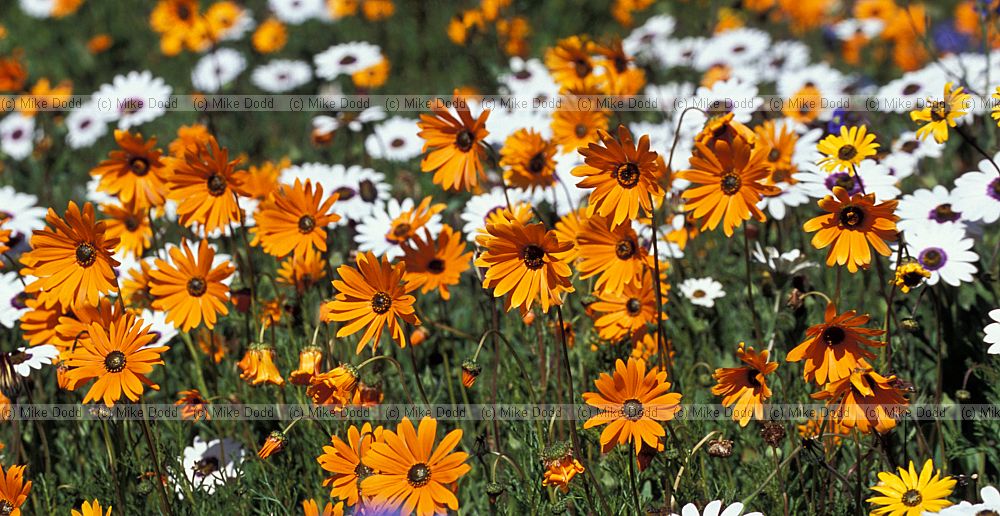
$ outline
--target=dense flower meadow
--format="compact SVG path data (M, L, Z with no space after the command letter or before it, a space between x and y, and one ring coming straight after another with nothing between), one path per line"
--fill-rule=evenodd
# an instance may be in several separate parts
M464 0L0 0L0 514L201 514L322 515L546 514L987 516L1000 510L1000 210L1000 0L672 0Z

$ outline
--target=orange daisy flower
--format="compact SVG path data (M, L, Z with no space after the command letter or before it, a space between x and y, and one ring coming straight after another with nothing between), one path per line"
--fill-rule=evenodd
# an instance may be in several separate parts
M882 330L864 328L871 318L867 315L859 315L852 309L838 315L835 304L829 302L825 311L825 322L808 328L806 332L807 338L786 355L787 362L796 362L804 360L804 379L808 382L814 381L821 386L850 376L855 369L859 368L862 360L873 359L875 355L861 346L878 347L886 346L884 342L872 340L866 337L882 335Z
M544 60L554 80L564 89L585 89L594 88L601 80L594 74L595 68L595 63L591 55L595 48L594 43L584 38L574 35L558 41L556 45L545 52Z
M414 325L421 324L413 309L415 298L408 293L417 287L403 283L406 264L402 262L392 265L384 256L381 262L370 252L356 254L357 269L346 264L339 267L337 271L341 279L333 280L333 286L337 293L334 300L325 303L327 321L352 321L337 331L338 338L353 334L366 327L356 349L357 354L371 341L373 353L377 346L384 328L388 327L392 338L402 347L406 347L406 338L403 326L398 319Z
M581 274L580 278L585 279L599 275L594 286L594 291L604 291L620 295L625 285L637 282L645 267L653 267L652 257L644 246L640 244L638 236L629 223L612 228L611 222L607 217L593 216L583 225L577 238L580 260L578 267Z
M58 302L65 307L81 304L96 304L100 296L115 290L116 281L114 268L120 264L111 256L119 241L106 235L106 222L96 222L94 208L91 203L86 203L81 211L75 202L70 202L62 220L50 207L46 219L51 229L36 230L31 238L32 250L22 255L21 260L25 267L20 273L38 278L26 286L25 293L35 294L47 308Z
M504 168L504 178L507 185L512 187L524 189L530 191L547 188L555 183L555 160L556 146L552 143L547 141L536 131L532 129L520 129L508 137L500 151L500 166Z
M141 134L115 129L114 137L119 148L110 152L107 159L90 171L92 176L99 177L98 190L116 196L124 203L132 203L137 210L144 211L151 207L161 206L165 203L167 170L161 158L163 152L156 148L156 137L144 141Z
M331 502L327 502L321 514L317 502L313 499L309 499L302 502L304 516L344 516L344 506L343 502L338 502L335 506Z
M424 141L423 151L428 153L421 162L421 169L425 172L434 172L433 182L446 190L474 190L485 176L481 161L486 153L484 139L489 134L485 127L490 110L485 110L474 120L467 105L463 101L456 109L457 117L452 115L448 109L441 107L434 107L434 115L422 114L418 123L421 130L418 134Z
M324 199L322 186L307 180L303 184L297 178L292 186L282 185L275 194L263 202L255 217L256 227L249 229L254 236L253 245L262 245L265 252L279 258L290 255L301 259L309 252L317 250L324 253L327 248L326 242L327 234L326 227L340 220L340 216L330 211L339 197L336 192Z
M146 308L150 307L153 300L152 296L149 292L149 273L152 269L152 260L145 259L138 262L140 267L131 269L123 280L120 280L120 293L127 306L138 308Z
M278 182L281 171L289 167L291 163L288 159L283 159L278 162L267 161L258 166L249 166L248 170L241 170L234 173L238 181L240 181L247 196L260 200L263 200L270 196L279 186Z
M601 133L607 131L610 114L607 110L589 110L579 109L579 101L573 97L563 98L563 106L553 112L551 126L553 137L553 142L561 147L561 154L573 152L599 140Z
M616 39L605 45L596 45L595 50L601 56L599 63L605 72L603 78L608 95L630 96L637 94L646 83L645 71L635 65L633 59L625 53L621 39Z
M896 426L896 417L902 415L902 407L908 404L902 390L896 387L897 379L895 375L885 377L875 372L867 362L861 359L858 368L854 369L849 376L827 384L822 391L810 395L815 399L824 400L831 409L832 420L846 428L855 428L864 433L870 433L874 430L880 433L887 432Z
M226 315L229 311L225 304L229 296L229 288L222 282L236 270L228 261L212 267L215 252L206 240L202 240L199 245L197 256L191 250L187 241L183 241L181 247L172 247L169 252L172 263L156 258L155 263L156 269L150 271L150 292L155 298L152 304L154 309L166 311L168 320L185 332L200 325L203 321L208 329L213 328L218 314Z
M871 262L871 248L883 256L889 256L891 252L885 242L897 240L896 222L899 218L893 213L898 203L894 200L875 204L875 194L863 195L859 193L852 196L843 188L836 186L832 189L834 194L818 201L818 205L827 212L806 222L803 227L806 232L818 232L813 237L811 243L817 250L830 247L826 263L831 268L834 264L847 265L849 271L853 273L860 267L867 267Z
M32 481L24 482L24 471L27 465L12 465L5 472L2 465L0 465L0 510L4 511L11 516L21 516L20 508L26 500L32 486Z
M91 324L95 323L105 328L121 317L116 304L112 302L110 298L101 298L96 306L81 305L60 316L55 330L58 336L57 341L51 343L59 347L62 352L70 351L73 346L90 340L89 329Z
M721 140L715 142L714 149L702 143L695 144L698 152L690 158L691 169L678 172L677 177L691 181L692 185L681 194L685 201L685 210L693 212L693 216L702 220L701 230L714 229L722 222L725 235L731 237L736 227L753 216L759 221L767 220L765 215L757 206L763 195L773 195L779 193L778 188L764 184L772 172L766 159L771 149L762 143L750 146L743 138L735 138L732 143Z
M348 428L346 442L336 436L331 436L331 446L323 446L323 454L316 458L322 469L331 474L323 482L323 486L331 488L330 496L344 500L348 506L355 506L361 498L360 483L374 472L362 462L375 442L382 442L383 432L383 427L379 426L373 428L371 424L366 422L360 429L353 424Z
M562 304L562 293L574 291L571 280L572 272L568 265L556 256L572 248L572 243L558 241L553 231L546 231L544 224L539 223L526 225L517 220L487 224L486 232L477 237L478 244L486 250L476 259L475 266L487 268L483 281L483 288L492 289L494 297L501 297L509 293L505 303L508 311L515 307L519 308L523 314L528 312L536 301L540 302L543 313L548 311L551 306Z
M561 217L555 224L554 231L559 241L564 242L572 243L573 247L566 252L561 254L560 258L571 264L575 262L580 256L578 236L586 224L588 217L588 208L584 206Z
M422 200L420 204L410 210L403 211L390 223L390 228L385 237L387 240L396 244L402 244L417 235L420 229L424 227L434 216L444 210L446 205L442 203L438 203L431 205L432 198L429 195Z
M585 165L574 168L571 174L585 178L576 185L581 188L594 189L588 200L593 212L603 216L612 216L612 225L616 226L627 220L635 220L639 215L641 209L644 214L652 213L655 204L663 199L664 191L658 182L659 168L656 161L657 153L649 150L650 143L648 135L641 136L637 147L628 128L619 124L617 140L606 133L600 132L601 144L590 143L587 148L578 150L585 160Z
M297 292L303 293L326 276L326 263L319 253L312 252L300 257L291 256L282 261L277 272L278 276L275 280L277 283L287 285L295 288Z
M126 314L106 326L93 322L88 330L89 339L81 342L69 353L66 362L70 368L66 373L74 388L93 379L97 379L85 395L83 402L102 401L109 407L120 400L123 394L131 401L138 401L143 392L143 384L157 391L158 386L145 376L153 370L154 365L163 365L160 355L168 349L164 346L148 347L157 337L140 319L130 314Z
M180 407L181 418L185 420L191 420L196 421L200 419L210 420L209 408L208 410L209 402L202 394L199 390L195 389L179 391L174 405Z
M168 197L178 203L177 211L180 223L188 227L198 223L206 234L243 220L237 201L237 196L243 194L240 180L235 174L235 167L241 160L229 160L229 150L220 146L214 137L210 135L195 144L194 149L186 148L184 158L170 158L174 172L169 181L169 190Z
M435 447L436 421L429 417L423 418L416 430L408 418L403 417L395 432L388 430L383 431L381 442L375 442L362 459L363 463L377 472L361 481L362 495L373 497L376 503L406 514L415 513L420 516L427 516L444 513L448 509L459 511L458 501L451 489L445 486L453 484L472 468L465 463L468 453L453 451L464 433L459 428L450 432Z
M727 407L734 406L732 417L744 428L752 417L762 421L764 416L763 409L763 403L770 398L772 393L766 382L766 376L774 372L778 366L778 362L768 362L769 351L756 352L753 347L746 347L745 343L741 342L737 351L737 356L747 366L732 368L717 368L712 377L719 383L711 389L714 395L723 396L722 404Z
M421 287L421 294L437 289L442 299L449 300L451 296L448 287L459 283L461 274L471 267L472 252L466 252L466 244L460 233L456 232L448 225L444 225L435 242L426 230L423 238L418 236L403 245L404 256L403 260L406 265L405 281L413 287Z
M657 449L659 439L667 434L661 423L671 420L680 409L681 394L669 392L671 384L666 381L667 372L653 368L647 372L645 361L629 358L627 364L620 359L616 360L616 366L613 376L603 372L595 382L598 392L589 392L582 394L585 402L599 410L599 414L584 422L585 429L607 424L600 437L602 453L606 453L619 444L632 444L637 455L644 444Z
M771 173L765 184L772 185L783 182L793 184L797 182L792 176L799 170L793 161L796 145L800 137L794 130L791 123L780 124L773 120L767 120L754 129L757 143L771 148L765 158L771 169Z
M627 338L637 341L647 333L647 325L656 322L656 301L652 281L652 274L644 274L641 280L625 285L619 294L608 290L595 291L598 300L589 305L588 309L597 313L594 324L601 339L614 342Z
M120 243L116 246L115 251L125 252L136 258L140 258L145 250L150 247L153 234L152 228L146 213L135 207L131 202L127 202L122 205L112 204L105 204L101 206L101 211L110 218L106 222L106 233L109 238L118 239Z

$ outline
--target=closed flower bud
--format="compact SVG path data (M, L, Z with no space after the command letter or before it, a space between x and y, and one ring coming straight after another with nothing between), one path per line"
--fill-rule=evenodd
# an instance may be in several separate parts
M907 317L901 320L900 325L902 329L910 333L916 333L921 330L920 323L916 319Z
M426 329L421 327L414 330L410 337L410 345L417 346L425 342L429 335Z
M271 432L260 449L257 454L259 458L264 459L281 452L286 446L288 439L285 433L278 430L276 430Z
M955 392L956 399L960 401L968 401L971 397L971 393L967 390L961 389Z
M525 325L530 325L535 321L536 317L535 312L533 311L529 311L522 316L522 320Z
M498 499L505 491L504 487L500 483L496 482L491 482L486 485L486 492L489 498L490 505L495 505Z
M462 364L462 384L467 388L471 388L482 371L482 367L473 359L467 359Z

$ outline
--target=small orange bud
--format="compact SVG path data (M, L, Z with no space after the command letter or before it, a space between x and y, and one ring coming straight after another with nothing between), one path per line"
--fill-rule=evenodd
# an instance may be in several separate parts
M410 343L415 346L419 345L426 341L426 340L429 335L427 331L423 328L416 328L412 333L410 339Z
M273 455L281 452L286 446L288 438L282 431L275 430L270 433L257 455L262 459L266 459Z
M467 388L471 388L480 374L482 370L481 366L473 359L467 359L462 364L462 384Z
M522 320L525 325L530 325L535 321L536 317L535 312L533 311L529 311L522 316Z

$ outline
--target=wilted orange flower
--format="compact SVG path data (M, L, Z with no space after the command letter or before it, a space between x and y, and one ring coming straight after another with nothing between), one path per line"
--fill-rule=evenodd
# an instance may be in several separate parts
M603 110L578 109L579 104L574 97L563 98L561 107L553 112L551 125L553 136L553 142L560 146L562 154L575 152L580 148L585 148L588 144L598 141L602 132L607 131L610 112Z
M541 134L533 129L520 129L509 136L500 151L500 166L504 168L504 176L506 184L511 187L520 188L530 191L547 188L555 183L555 160L556 146L543 138Z
M460 233L456 232L448 225L444 225L435 241L426 229L423 237L416 236L403 245L404 256L403 260L406 265L405 281L415 288L421 286L421 293L427 293L436 289L444 300L451 299L448 287L459 283L461 274L471 267L472 252L466 252L466 244Z
M637 234L628 223L613 227L609 218L596 214L583 223L577 238L580 260L578 267L581 274L580 280L598 276L594 286L595 292L606 292L619 295L625 286L640 281L640 277L645 267L653 267L652 257L647 250L640 242Z
M356 255L357 269L346 264L339 267L337 271L341 279L333 280L333 286L337 293L334 299L324 304L328 310L326 321L353 321L338 330L337 338L354 334L365 327L365 331L358 343L355 353L359 353L371 340L373 352L377 347L383 330L387 326L393 339L402 347L407 346L404 329L399 319L414 325L421 324L413 309L415 298L408 293L417 287L403 283L405 263L392 264L384 256L381 263L370 251Z
M240 378L251 383L251 385L256 386L265 383L269 383L278 386L283 386L285 382L277 368L274 362L275 358L275 349L269 346L261 344L257 344L249 348L244 356L237 365L242 370Z
M155 261L156 269L150 271L150 292L154 297L153 308L167 312L168 320L183 330L187 331L200 325L203 321L208 329L213 328L218 314L226 315L229 311L225 304L229 296L229 288L222 282L236 270L228 261L213 267L214 249L203 239L199 244L197 257L192 251L185 239L180 247L172 247L169 252L171 263L157 257Z
M592 54L595 49L594 43L584 38L575 35L559 40L555 46L546 50L544 60L553 78L564 90L577 89L591 89L597 86L600 80L595 74L595 65Z
M66 373L74 388L93 379L97 379L85 395L83 402L102 401L109 407L120 401L123 394L131 401L138 401L146 385L155 390L160 388L145 376L152 371L155 365L163 365L161 354L167 350L166 346L147 347L158 337L149 331L149 326L142 326L142 320L130 314L125 314L107 326L92 322L88 330L89 339L77 342L77 346L69 352L66 361L70 368Z
M278 283L294 287L298 293L302 293L317 283L326 276L325 267L326 263L320 253L307 253L303 256L298 258L293 255L282 261L277 272L278 276L275 281Z
M300 385L309 385L314 376L320 374L323 358L323 352L321 348L314 346L309 346L300 350L299 357L299 364L298 368L289 374L289 379L293 384Z
M0 508L5 509L10 516L21 516L20 508L26 500L32 486L32 481L24 482L24 471L27 465L12 465L5 471L2 465L0 465Z
M329 496L344 500L348 506L355 506L361 498L360 486L362 481L374 472L361 461L367 455L373 443L382 441L383 430L381 426L374 427L366 421L360 429L352 424L347 430L347 440L345 441L336 436L331 436L331 445L323 447L323 453L316 459L323 470L329 473L328 477L324 479L323 485L331 489Z
M463 99L456 108L457 117L452 115L447 108L435 107L433 115L421 114L418 124L421 130L417 135L424 139L423 151L428 153L421 162L421 169L425 172L434 172L433 182L446 190L475 190L480 182L485 176L481 161L486 154L484 139L489 134L485 127L490 110L485 110L474 120L467 105Z
M354 404L359 386L359 378L357 368L349 364L341 364L328 372L315 374L312 378L306 393L316 405L327 406L332 406L336 409L343 405Z
M762 143L750 146L743 138L734 138L732 145L723 140L716 141L713 148L701 143L696 144L697 152L690 157L691 169L678 172L677 177L691 181L692 185L683 192L682 196L685 200L685 210L693 212L693 216L702 220L701 230L714 229L722 222L725 235L731 236L737 226L754 216L759 222L767 219L757 206L763 195L772 195L778 193L778 188L764 184L772 171L765 158L772 149Z
M282 49L285 45L287 41L287 31L284 25L280 21L275 18L268 18L259 25L251 37L251 41L254 49L258 52L264 54L276 52Z
M486 225L486 233L478 236L477 241L485 250L475 262L475 266L487 268L483 281L483 288L492 289L494 297L501 297L509 293L505 303L507 310L517 307L525 314L535 302L540 302L542 311L548 313L549 307L562 304L562 293L574 291L571 280L572 272L568 265L557 257L571 249L572 243L559 241L553 231L547 231L542 223L525 225L516 219Z
M588 405L598 408L601 412L584 423L585 429L607 424L600 437L602 453L606 453L619 444L633 444L636 455L640 452L643 443L656 448L658 440L666 434L661 423L671 420L680 409L681 394L669 392L671 384L666 381L667 372L655 368L647 371L645 361L629 358L627 364L620 359L616 360L616 366L613 376L603 372L595 382L598 392L583 393L583 398Z
M772 393L766 382L766 376L774 372L778 367L778 362L768 362L769 351L765 350L756 353L753 347L746 347L745 343L741 342L737 351L738 358L747 365L734 368L717 368L712 377L719 383L711 389L713 394L723 397L722 404L727 407L733 406L732 418L739 423L744 428L752 417L760 421L764 419L763 403L770 398Z
M653 274L643 274L631 283L624 286L620 294L609 290L595 291L597 298L588 308L600 314L595 319L594 325L601 339L617 342L626 337L636 341L647 333L647 325L656 322L656 302L652 279Z
M850 376L863 360L873 359L875 355L861 346L878 347L885 346L885 343L869 339L868 337L882 335L882 330L864 328L871 318L867 315L859 315L852 309L838 315L835 304L829 302L825 311L825 322L808 328L806 332L806 339L788 353L785 359L789 362L796 362L804 360L804 379L808 382L814 381L821 386Z
M601 144L591 142L587 148L579 150L586 164L573 169L572 175L585 178L576 185L581 188L594 189L588 199L594 213L611 218L612 226L616 226L627 220L635 220L639 215L652 213L655 204L664 198L664 191L658 182L659 168L656 162L657 153L649 150L650 142L648 135L643 135L636 146L628 129L623 125L618 126L618 140L608 134L600 131Z
M266 459L283 451L287 444L288 438L284 432L277 430L270 433L257 454L259 458Z
M557 451L548 453L543 460L543 465L546 469L543 473L542 486L553 486L557 487L564 493L568 492L569 488L569 484L576 475L584 472L585 468L572 454L572 448L564 444Z
M362 458L363 464L374 470L374 474L360 481L363 496L372 496L377 504L386 506L394 511L402 509L402 513L424 516L459 510L458 500L448 486L454 483L472 468L465 463L468 453L453 451L461 439L463 433L461 429L452 430L435 447L436 421L429 417L422 418L417 430L408 418L404 417L397 427L397 431L384 430L381 441L373 443L369 451Z
M131 203L124 203L123 205L113 204L106 204L101 206L101 211L110 218L106 220L107 233L108 238L117 239L119 243L115 250L129 254L136 258L140 258L145 250L151 245L153 233L147 214L137 208Z
M229 161L229 150L221 147L212 135L197 143L194 149L185 149L184 158L170 158L174 173L169 179L169 190L168 197L178 202L177 211L180 223L185 226L201 225L203 232L207 234L235 223L242 223L242 217L237 201L237 196L243 194L241 183L235 173L235 166L241 161L237 159Z
M870 433L874 430L880 433L887 432L896 426L896 417L901 417L908 402L903 395L903 391L896 386L897 380L895 375L886 377L876 373L866 361L861 359L858 368L854 369L849 376L827 384L822 391L810 395L815 399L826 400L827 406L831 408L834 421L846 428L855 428L864 433Z
M210 414L207 406L210 402L196 389L180 391L178 397L174 404L180 407L180 412L182 419L196 421L202 419L206 420L210 419Z
M91 176L99 177L98 190L116 196L125 203L133 202L137 209L143 210L164 205L167 188L166 183L168 174L161 157L163 152L156 147L156 138L143 139L141 134L117 129L114 134L118 149L110 151L107 159L91 170Z
M70 201L63 219L50 208L45 218L51 229L36 230L31 237L32 250L22 255L21 261L26 267L20 272L26 276L34 276L38 278L26 286L25 293L34 294L47 308L58 302L65 307L81 304L96 304L100 296L115 290L116 281L114 269L120 264L111 256L119 241L106 235L106 223L95 221L94 206L89 202L84 205L82 212L75 202Z
M261 324L262 328L270 328L279 324L285 311L284 301L283 297L279 297L263 302L261 306L261 312L258 317Z
M874 194L864 195L860 193L851 195L841 187L835 185L832 196L827 196L818 202L819 207L828 212L806 222L803 227L806 232L817 232L810 241L817 250L830 247L826 263L829 266L846 264L850 272L854 273L861 267L867 267L871 262L871 248L883 256L889 256L891 251L885 242L897 240L896 222L899 218L893 213L899 201L893 200L876 204Z
M261 245L264 251L278 258L291 255L302 259L310 251L326 252L327 227L340 220L340 216L330 210L339 197L338 193L333 193L325 198L322 186L306 180L304 184L297 179L292 186L282 185L272 197L262 203L255 217L256 226L249 230L254 236L253 245Z

